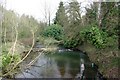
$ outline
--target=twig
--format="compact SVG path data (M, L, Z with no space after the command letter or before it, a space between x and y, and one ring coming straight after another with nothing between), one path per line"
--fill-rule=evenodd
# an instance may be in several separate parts
M31 28L31 30L33 37L33 41L32 46L29 51L23 59L21 60L15 65L14 66L10 71L3 75L1 76L6 76L7 75L12 71L22 62L26 59L32 50L34 46L34 40L35 42L34 37L34 32Z

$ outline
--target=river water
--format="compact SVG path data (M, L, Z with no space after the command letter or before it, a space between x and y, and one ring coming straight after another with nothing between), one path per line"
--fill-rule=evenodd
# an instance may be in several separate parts
M92 64L87 55L86 55L79 51L65 51L61 52L57 52L52 54L42 54L36 62L30 67L22 71L14 77L19 78L74 78L79 77L77 76L81 74L81 64L83 63L85 66L84 75L83 73L84 77L85 78L89 78L89 80L95 78L97 73L97 72L94 68L93 69L91 64Z

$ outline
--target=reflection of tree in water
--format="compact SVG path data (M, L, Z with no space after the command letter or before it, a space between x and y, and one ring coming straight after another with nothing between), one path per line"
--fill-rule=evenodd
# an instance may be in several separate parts
M64 76L65 72L65 66L66 62L64 60L60 60L60 59L56 61L57 66L60 73L62 77Z
M79 73L79 66L80 68L79 63L76 59L76 61L66 58L67 59L62 60L64 59L60 60L62 59L56 60L56 62L57 66L62 77L66 78L70 78L71 76L71 78L76 76L77 73Z
M65 67L65 71L64 78L72 78L72 75L70 73L70 60L68 59L66 64Z
M77 73L78 74L80 70L80 62L75 61L77 62L76 63L71 61L70 62L70 71L69 71L72 76L75 77Z

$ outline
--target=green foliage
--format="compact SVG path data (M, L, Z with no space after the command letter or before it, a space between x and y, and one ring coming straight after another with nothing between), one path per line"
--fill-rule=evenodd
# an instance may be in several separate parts
M13 64L14 62L14 64L18 62L19 60L20 62L20 55L16 55L8 54L2 54L2 66L3 70L7 67L11 65L9 64Z
M85 8L87 12L85 17L85 21L87 21L84 23L90 24L94 22L98 23L97 22L96 18L97 20L97 8L96 4L98 3L93 2L93 5L89 6L92 8Z
M3 68L8 65L11 61L11 58L9 54L7 57L7 54L3 54L5 55L2 55L2 66L0 67L4 67Z
M79 33L80 29L81 31L82 26L81 23L82 25L81 20L80 5L78 2L79 1L71 0L66 10L66 13L70 15L66 15L68 16L68 20L67 23L64 28L64 33L65 35L64 36L63 45L68 48L72 48L76 47L81 43Z
M80 44L80 40L75 38L70 39L66 38L63 40L63 45L67 48L73 48L79 45Z
M2 55L0 57L1 60L2 60L2 64L0 66L4 70L8 70L8 67L11 67L19 61L21 60L21 56L18 53L20 53L20 51L18 50L18 47L20 50L21 46L18 44L16 45L16 49L17 51L16 50L14 54L12 54L12 51L10 51L10 53L9 52L10 47L11 47L12 43L8 43L5 45L5 44L2 45ZM22 48L22 49L24 49ZM9 54L8 54L9 53Z
M81 18L80 7L80 5L78 1L77 0L73 1L75 0L71 0L71 2L70 2L67 10L67 14L69 14L68 17L68 19L70 23L74 22L79 22ZM73 24L74 24L75 23L73 23Z
M91 27L89 27L81 31L80 33L83 40L83 41L87 41L93 44L95 47L100 48L105 48L107 42L106 37L107 39L107 33L102 31L103 30L101 30L95 25Z
M13 67L13 66L17 64L21 59L20 55L16 54L12 55L11 53L9 54L7 54L3 52L1 56L0 57L1 61L2 59L0 66L1 69L2 67L2 72L1 76L5 74L10 71ZM11 77L15 74L18 68L16 68L9 74L5 76L8 77L8 76Z
M49 26L43 31L43 35L47 37L52 37L57 40L61 40L63 36L63 32L62 27L56 24L52 24L54 25Z
M0 76L4 75L5 74L13 68L13 66L17 64L17 61L18 63L21 59L22 54L21 56L20 53L22 53L24 49L24 46L21 45L17 43L15 47L15 50L13 54L13 49L12 51L11 46L13 46L13 45L12 41L11 43L2 44L2 49L0 57L1 62L0 67L1 69L2 67L2 74ZM6 75L7 77L10 76L10 77L14 75L16 72L18 68L15 68L10 74Z
M14 65L18 64L16 63L18 62L22 59L21 58L20 54L16 53L19 51L15 51L14 55L12 52L12 51L8 54L9 51L8 51L10 47L10 44L5 44L7 45L3 45L2 48L2 54L0 55L1 65L0 63L0 68L2 68L2 75L6 74L6 73L12 69ZM9 76L13 76L13 73L14 75L16 71L16 69L11 72L12 74L9 75ZM8 76L8 75L5 75L7 76ZM19 46L19 48L20 48L20 47ZM15 72L14 72L14 71L15 71Z
M64 5L62 1L59 3L58 11L57 9L56 15L54 20L54 24L58 24L62 26L63 28L65 26L67 19L67 14L66 16Z

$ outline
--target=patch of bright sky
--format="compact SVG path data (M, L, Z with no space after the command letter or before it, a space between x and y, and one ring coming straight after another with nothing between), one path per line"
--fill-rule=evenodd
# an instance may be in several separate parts
M14 10L14 12L18 13L20 15L24 14L28 15L32 15L34 17L38 20L42 20L41 21L45 19L45 8L46 10L47 11L51 10L50 11L51 15L51 21L55 16L55 14L58 8L59 4L60 1L67 2L71 1L69 0L5 0L6 2L5 8L6 7L9 11L9 9ZM76 0L79 2L83 2L82 5L83 6L85 6L89 3L91 3L91 0ZM0 1L3 2L1 0ZM47 13L49 12L46 12Z

